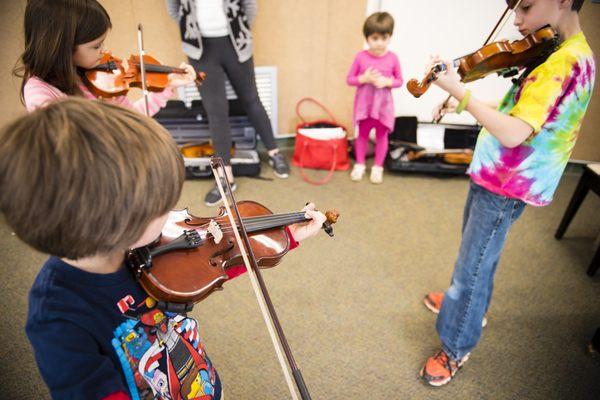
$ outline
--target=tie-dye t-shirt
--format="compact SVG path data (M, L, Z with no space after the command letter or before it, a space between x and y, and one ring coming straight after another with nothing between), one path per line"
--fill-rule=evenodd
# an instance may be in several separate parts
M478 138L473 159L468 171L473 181L479 185L494 193L521 200L535 206L542 206L550 203L576 141L582 120L590 100L595 79L595 64L592 52L585 38L584 34L580 32L565 40L553 54L542 64L533 70L521 85L513 85L499 106L499 111L521 119L530 125L535 131L525 142L514 148L506 148L484 128Z

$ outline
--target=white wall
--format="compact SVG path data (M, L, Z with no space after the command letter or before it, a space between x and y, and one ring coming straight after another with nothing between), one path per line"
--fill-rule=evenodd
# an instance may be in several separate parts
M367 6L367 15L377 10L389 12L395 18L395 27L390 47L399 57L405 82L412 78L423 79L430 54L437 54L446 59L454 59L470 53L480 48L507 6L504 0L369 0ZM396 116L416 115L421 122L431 122L431 109L448 96L433 84L424 95L416 99L406 90L406 86L393 91L396 112ZM493 76L468 84L474 95L483 100L500 100L510 86L510 80ZM513 25L512 15L495 40L509 39L513 40L522 38ZM447 115L442 122L452 123L474 124L475 120L466 113L459 115Z

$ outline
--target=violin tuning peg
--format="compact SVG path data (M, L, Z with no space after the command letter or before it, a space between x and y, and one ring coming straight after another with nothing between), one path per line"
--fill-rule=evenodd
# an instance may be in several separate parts
M333 237L334 236L332 224L328 222L325 222L322 226L322 228L325 232L326 233L331 237Z

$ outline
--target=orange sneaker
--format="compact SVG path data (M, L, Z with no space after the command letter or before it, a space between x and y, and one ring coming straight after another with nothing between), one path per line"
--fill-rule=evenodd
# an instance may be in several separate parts
M420 372L420 377L429 385L438 387L446 384L453 378L456 373L468 359L469 353L459 361L452 361L445 352L445 351L441 350L433 356L429 358Z
M444 297L444 293L440 292L430 292L425 296L424 301L425 306L431 311L435 314L439 314ZM482 321L482 327L485 327L487 324L487 319L485 316Z

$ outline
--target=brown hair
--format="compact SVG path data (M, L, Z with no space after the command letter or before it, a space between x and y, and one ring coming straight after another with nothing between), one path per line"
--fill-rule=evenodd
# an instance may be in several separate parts
M29 0L26 7L24 21L25 49L20 58L21 65L17 66L13 69L13 75L23 78L21 89L21 98L23 102L23 91L25 83L31 76L35 76L52 85L68 95L82 95L75 81L77 70L73 61L73 54L77 45L87 43L99 38L112 26L108 12L95 0Z
M579 12L583 6L584 0L573 0L571 8L571 11L574 11ZM512 10L516 4L518 0L506 0L507 4L509 5Z
M377 33L383 35L392 35L394 27L394 19L389 13L385 12L375 12L368 17L365 22L363 28L363 33L366 39L373 34Z
M0 132L0 211L4 213L9 224L21 239L39 251L64 258L77 259L127 248L139 238L152 220L173 209L180 195L184 177L183 159L170 134L155 121L137 112L102 102L72 97L52 104L13 121Z

